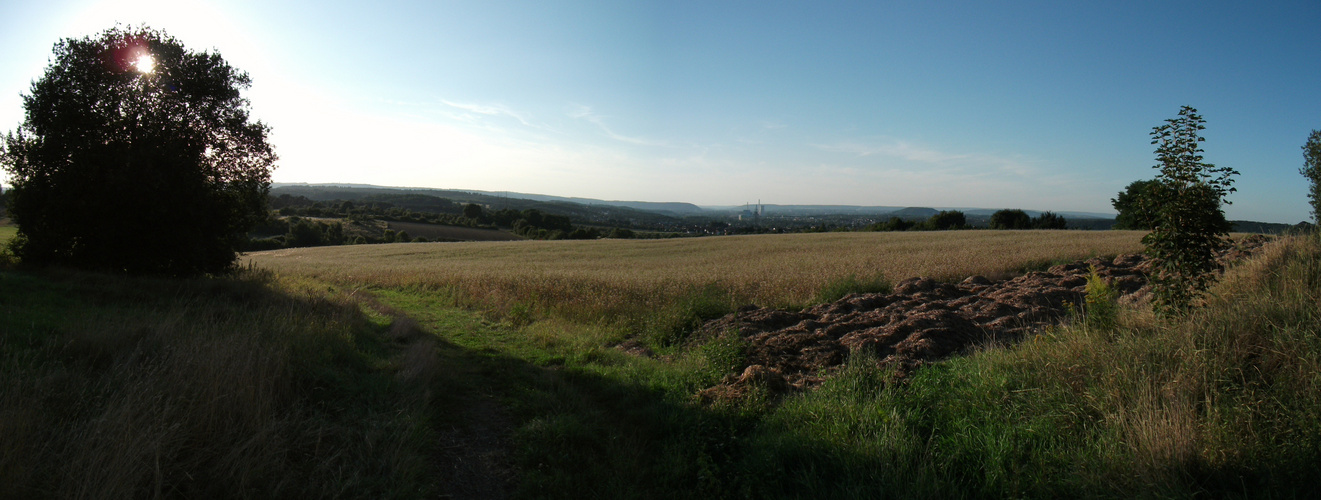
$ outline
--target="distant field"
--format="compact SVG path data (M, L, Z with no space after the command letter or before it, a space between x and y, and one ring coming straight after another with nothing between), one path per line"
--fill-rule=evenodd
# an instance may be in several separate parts
M388 222L387 227L392 230L407 232L412 238L425 237L430 240L469 241L513 241L522 240L523 238L508 232L492 229L482 229L422 223L402 222Z
M763 305L800 305L809 302L828 282L852 275L864 279L882 276L895 281L916 276L956 279L972 275L1001 275L1046 262L1140 251L1141 232L1115 231L958 231L898 233L834 233L740 236L666 240L612 240L389 244L289 249L248 254L245 261L284 274L301 275L343 284L392 287L450 288L478 304L499 307L522 303L608 314L635 306L658 307L694 289L712 284L730 292L738 301Z

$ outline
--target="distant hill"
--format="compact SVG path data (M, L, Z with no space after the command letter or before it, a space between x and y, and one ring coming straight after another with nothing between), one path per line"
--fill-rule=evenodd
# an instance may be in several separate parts
M906 219L927 219L939 213L939 211L933 208L923 207L909 207L882 214L888 217L898 217Z
M564 197L524 193L507 192L472 191L470 193L478 193L500 198L512 198L548 202L562 202L573 203L591 206L600 205L623 207L652 212L671 213L677 215L700 215L704 212L702 208L694 204L682 202L651 202L629 201L613 201L574 197Z
M889 213L902 208L893 206L864 206L842 205L792 205L762 204L765 214L775 216L809 216L842 215L873 216ZM709 206L701 207L707 215L739 214L746 210L755 210L757 205L753 204L725 206Z
M516 210L538 209L546 213L569 216L577 221L623 227L676 226L699 220L719 219L736 216L754 205L704 206L683 202L610 201L594 199L511 192L388 187L362 184L333 183L323 184L280 184L272 185L272 195L303 196L315 201L343 200L388 202L392 205L417 211L430 211L440 213L459 213L463 204L475 203L497 210L506 208ZM912 220L927 219L942 210L959 210L964 212L973 227L987 227L991 214L1000 209L834 205L789 205L763 204L767 217L813 217L836 216L883 219L894 216ZM1114 214L1067 211L1053 212L1067 219L1069 229L1109 230L1114 224ZM1232 221L1235 232L1280 234L1298 225L1244 221ZM1023 209L1030 216L1038 216L1044 211Z
M270 193L274 197L286 195L324 202L336 200L385 203L397 207L415 211L454 214L461 213L463 205L473 203L485 206L493 210L509 209L519 211L534 209L549 214L566 216L578 223L642 229L653 229L677 225L682 221L681 217L669 211L644 210L620 205L593 204L565 201L569 198L545 197L545 201L518 197L513 194L497 196L486 192L434 189L420 189L341 184L274 184Z

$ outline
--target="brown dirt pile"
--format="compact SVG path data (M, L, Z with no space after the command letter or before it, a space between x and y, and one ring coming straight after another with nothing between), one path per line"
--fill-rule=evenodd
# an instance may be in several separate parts
M750 306L704 325L698 334L703 337L736 330L747 342L747 367L742 374L730 374L718 385L701 392L705 400L739 397L753 385L774 391L815 386L822 377L845 362L851 351L871 351L880 361L880 366L902 378L917 367L985 344L1014 342L1045 326L1056 324L1070 312L1070 304L1082 304L1091 268L1119 294L1121 302L1145 303L1150 264L1142 254L1128 254L1107 260L1097 258L1058 266L998 282L976 275L957 283L941 282L927 278L913 278L899 282L890 294L853 294L838 301L795 312ZM1252 236L1240 241L1222 257L1227 260L1239 260L1266 242L1266 237Z

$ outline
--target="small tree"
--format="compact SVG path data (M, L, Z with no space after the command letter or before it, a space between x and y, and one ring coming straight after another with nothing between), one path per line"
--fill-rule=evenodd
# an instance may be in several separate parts
M1305 161L1304 166L1299 172L1307 178L1310 184L1309 196L1314 223L1321 224L1321 130L1313 130L1303 148Z
M483 210L482 206L473 203L469 203L463 207L463 213L464 217L475 220L481 218L483 214Z
M1063 217L1048 211L1040 214L1031 220L1031 227L1035 229L1067 229L1067 220Z
M1154 180L1139 180L1131 183L1115 197L1111 199L1112 204L1118 213L1114 229L1148 230L1155 226L1161 200L1153 194L1153 189L1157 186L1158 182Z
M1232 185L1235 170L1203 162L1199 143L1206 139L1198 134L1205 128L1204 121L1194 108L1182 106L1178 118L1166 120L1166 124L1152 128L1152 144L1159 145L1155 151L1159 164L1152 167L1161 170L1150 193L1161 200L1152 232L1142 239L1154 264L1152 280L1155 304L1161 312L1178 313L1186 309L1213 283L1217 252L1227 245L1226 237L1231 227L1220 206L1230 203L1224 198L1235 190Z
M1031 227L1032 221L1030 217L1022 209L1003 209L992 214L990 221L990 227L993 229L1027 229Z
M930 228L934 230L942 230L961 229L965 228L967 224L965 215L962 211L953 210L949 211L942 211L932 216L927 222Z
M104 270L182 275L224 272L232 268L247 230L266 216L265 207L275 155L266 141L267 126L249 121L248 102L240 95L251 80L214 53L188 51L179 41L157 30L113 27L96 37L58 41L52 61L22 101L27 119L5 138L0 163L12 178L10 215L20 230L13 249L25 264L53 264Z

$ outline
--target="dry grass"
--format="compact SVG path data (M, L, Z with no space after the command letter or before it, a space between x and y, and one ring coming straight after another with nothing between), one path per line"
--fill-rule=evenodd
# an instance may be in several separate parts
M347 285L449 289L469 305L505 310L517 304L610 316L661 307L701 286L714 285L729 292L736 301L774 306L806 305L828 284L843 277L902 279L919 276L956 279L972 275L1002 275L1049 262L1140 251L1141 232L1015 231L956 231L909 233L837 233L746 236L670 240L621 240L434 243L305 248L252 253L244 257L247 262L286 275L299 275Z

